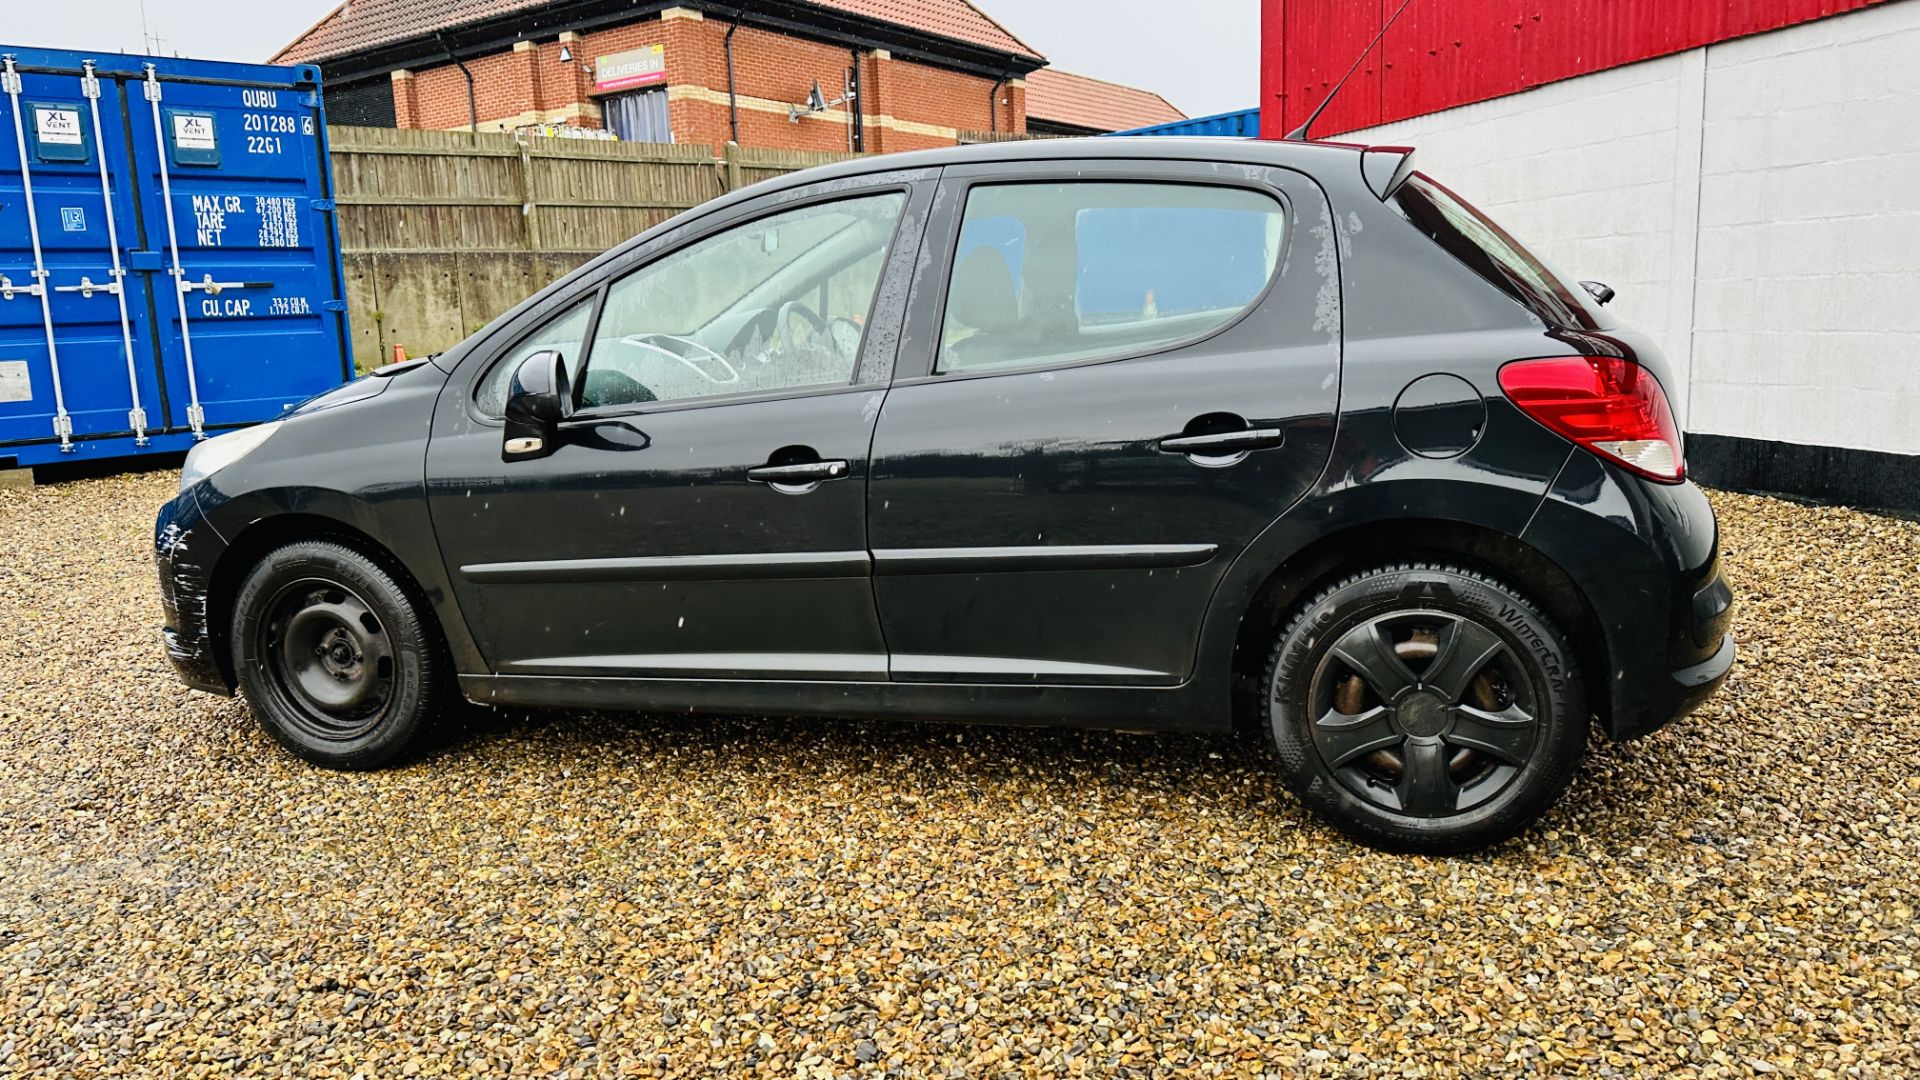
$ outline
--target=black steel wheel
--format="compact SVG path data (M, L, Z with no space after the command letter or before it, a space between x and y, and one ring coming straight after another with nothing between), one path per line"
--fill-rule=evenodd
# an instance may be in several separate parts
M1401 850L1452 853L1495 844L1526 827L1560 797L1584 752L1589 722L1572 653L1561 634L1518 593L1479 574L1452 567L1415 565L1368 571L1329 588L1303 606L1276 644L1265 675L1269 730L1290 782L1306 801L1336 825L1365 842Z
M384 567L356 550L330 542L305 542L274 550L253 569L237 596L232 636L236 673L257 719L276 740L302 758L335 769L372 769L395 762L414 746L433 710L443 699L444 665L433 629L422 610Z
M307 578L286 585L268 602L268 617L257 624L258 652L280 692L297 704L292 717L308 737L319 740L351 741L378 725L393 699L395 667L390 638L369 604L352 590L331 579Z

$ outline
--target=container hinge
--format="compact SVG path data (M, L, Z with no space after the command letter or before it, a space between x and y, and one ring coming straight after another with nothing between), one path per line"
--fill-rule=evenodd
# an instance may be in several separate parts
M348 305L345 300L334 299L323 301L322 310L329 312L344 312L348 310Z
M334 200L328 199L316 199L311 201L310 205L313 211L324 213L330 213L335 211L336 207Z

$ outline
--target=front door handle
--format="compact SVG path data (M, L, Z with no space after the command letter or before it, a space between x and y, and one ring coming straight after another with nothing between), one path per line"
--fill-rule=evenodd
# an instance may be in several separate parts
M1277 428L1251 428L1210 434L1170 436L1159 440L1157 447L1161 452L1181 454L1197 457L1225 457L1261 450L1279 448L1285 444L1285 430Z
M826 481L843 479L850 475L850 462L843 460L829 460L787 465L767 465L749 469L747 475L750 481L772 485L778 488L810 487Z

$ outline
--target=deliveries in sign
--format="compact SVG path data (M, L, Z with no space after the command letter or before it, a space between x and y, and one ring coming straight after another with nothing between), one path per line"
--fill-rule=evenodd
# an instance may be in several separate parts
M212 151L216 148L213 118L205 115L180 113L172 116L174 143L179 150Z
M595 67L596 87L597 92L609 92L666 82L666 76L663 45L654 45L646 48L599 57Z
M84 143L78 109L48 107L35 107L36 134L41 145L79 146Z

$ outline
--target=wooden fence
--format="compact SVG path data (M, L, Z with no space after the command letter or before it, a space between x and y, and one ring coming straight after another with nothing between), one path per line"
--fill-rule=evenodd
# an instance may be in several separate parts
M845 155L733 148L717 159L708 147L537 138L523 141L507 135L337 127L329 129L356 361L364 370L385 362L397 344L416 356L448 348L531 294L590 258L673 215L741 186L806 167L843 159Z

